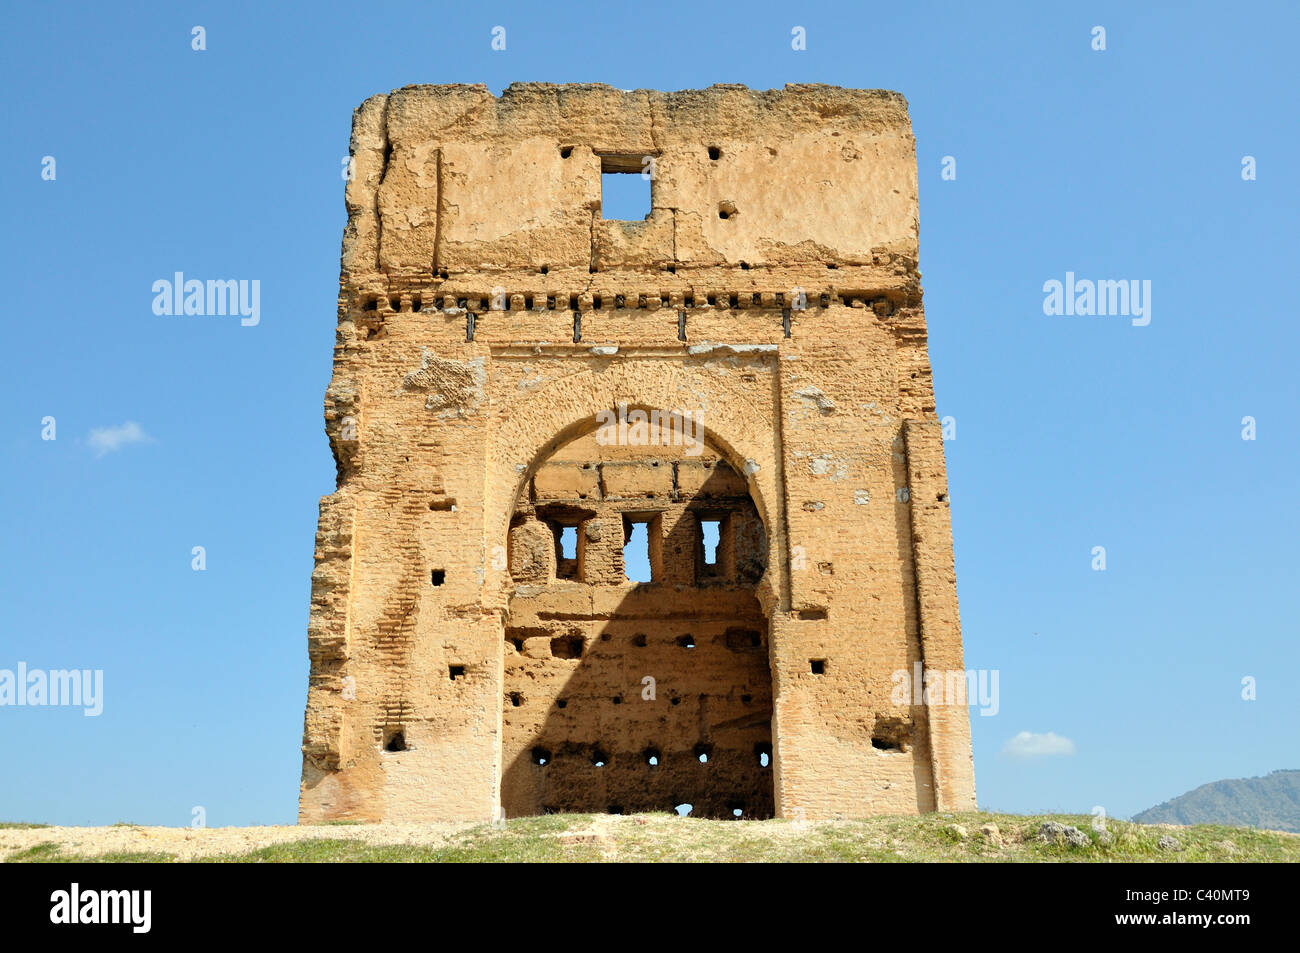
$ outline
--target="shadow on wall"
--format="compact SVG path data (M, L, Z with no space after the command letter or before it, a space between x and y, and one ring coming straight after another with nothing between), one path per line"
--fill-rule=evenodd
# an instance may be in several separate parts
M556 812L617 813L669 811L684 803L692 806L691 816L717 818L767 818L774 815L771 720L772 701L765 619L753 591L740 586L694 587L629 584L612 617L506 629L503 751L508 759L502 778L502 803L508 817Z

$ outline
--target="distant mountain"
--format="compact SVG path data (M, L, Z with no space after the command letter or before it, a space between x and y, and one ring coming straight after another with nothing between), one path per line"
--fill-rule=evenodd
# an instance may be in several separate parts
M1252 827L1300 833L1300 770L1279 770L1262 777L1223 780L1206 784L1164 803L1133 816L1132 820L1145 824L1166 823L1183 825L1198 824L1217 824Z

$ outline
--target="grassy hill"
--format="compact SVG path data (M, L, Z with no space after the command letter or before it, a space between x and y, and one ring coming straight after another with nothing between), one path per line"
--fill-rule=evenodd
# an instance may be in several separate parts
M1225 780L1209 783L1134 816L1133 820L1140 823L1197 824L1237 825L1300 833L1300 770L1280 770L1261 777Z
M10 862L56 862L78 860L160 862L187 860L214 862L547 862L798 861L863 862L954 861L958 862L1269 861L1300 862L1300 836L1214 825L1179 828L1106 820L1104 831L1091 828L1091 816L990 814L980 812L801 823L789 821L721 821L681 818L669 813L625 816L554 815L513 820L503 825L341 825L312 827L183 829L117 825L111 828L63 828L11 825L0 828L0 857Z

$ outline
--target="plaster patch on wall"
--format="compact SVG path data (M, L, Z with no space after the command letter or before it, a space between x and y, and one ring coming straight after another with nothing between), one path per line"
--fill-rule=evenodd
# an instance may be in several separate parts
M860 405L861 409L866 410L879 416L884 423L892 423L894 418L874 401L865 403Z
M799 400L809 409L815 408L821 415L829 415L835 411L835 404L825 393L815 386L809 386L793 392L793 397Z
M831 482L839 482L847 477L847 464L836 460L832 454L824 453L813 457L809 464L810 470L814 475L829 475Z
M688 346L687 353L693 356L718 352L728 352L733 354L770 353L775 354L778 350L778 346L774 344L741 344L707 341L703 341L698 344Z
M456 361L439 358L428 347L421 347L421 368L405 375L401 383L404 390L426 393L425 409L439 412L439 418L468 416L478 408L483 398L483 391L486 381L485 358L473 358L467 361Z
M532 376L525 376L520 379L517 384L517 389L521 391L528 391L540 386L545 383L545 375L541 370L536 368L532 365L525 365L522 369L524 375L534 375Z

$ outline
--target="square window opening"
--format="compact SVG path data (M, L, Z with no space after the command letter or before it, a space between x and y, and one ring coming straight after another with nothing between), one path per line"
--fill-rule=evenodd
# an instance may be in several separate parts
M634 222L642 222L649 218L652 206L651 189L653 164L645 162L646 157L638 156L601 156L601 219Z
M546 520L553 534L555 554L555 575L557 579L581 582L583 578L583 565L585 556L583 540L583 516L570 513L553 517Z

